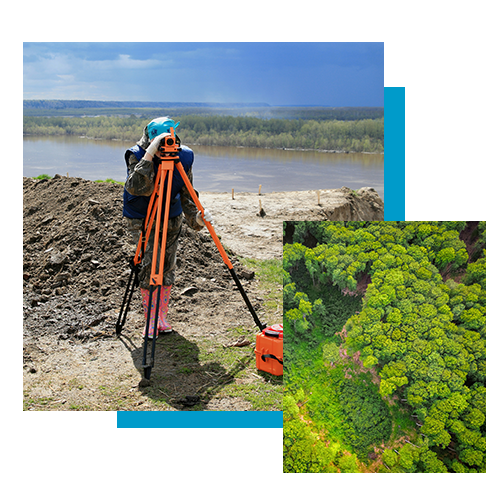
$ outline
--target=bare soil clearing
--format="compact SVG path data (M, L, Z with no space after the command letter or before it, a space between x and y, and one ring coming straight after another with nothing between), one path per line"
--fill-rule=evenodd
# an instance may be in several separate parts
M384 203L372 188L362 188L356 192L344 186L342 189L276 192L259 195L255 193L236 193L233 200L231 193L202 193L202 201L215 217L216 228L220 229L225 242L237 255L262 259L282 257L283 233L283 220L383 220Z
M184 224L178 255L176 283L173 288L169 316L175 332L158 338L153 372L149 384L142 384L142 333L144 318L138 289L121 336L115 335L115 324L130 270L127 263L134 252L121 214L123 189L120 185L56 176L50 180L23 179L24 220L23 225L23 326L24 410L281 410L282 379L256 370L254 348L257 329L207 230L194 232ZM344 187L345 193L321 192L321 206L317 205L317 192L272 193L264 195L237 193L233 201L231 193L201 193L199 198L215 219L215 227L262 322L270 325L282 321L282 308L267 306L267 293L258 277L245 280L239 258L282 259L282 220L324 220L341 211L361 214L360 202L384 206L375 192L356 194Z

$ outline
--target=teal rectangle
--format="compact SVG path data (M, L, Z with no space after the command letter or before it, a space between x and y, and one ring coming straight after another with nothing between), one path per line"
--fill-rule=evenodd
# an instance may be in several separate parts
M258 411L227 411L223 412L201 411L136 411L117 411L117 428L283 428L283 413L280 411L266 411L262 412Z
M386 87L384 90L384 220L391 221L405 221L405 87Z

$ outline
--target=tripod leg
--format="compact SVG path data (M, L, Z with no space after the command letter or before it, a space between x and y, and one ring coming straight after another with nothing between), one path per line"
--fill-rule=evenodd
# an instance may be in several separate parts
M229 270L232 277L250 312L254 320L254 321L262 332L266 327L266 325L263 325L257 315L238 277L232 266Z
M144 343L143 358L144 378L149 379L154 362L154 358L158 328L158 321L160 306L161 295L160 291L163 282L164 256L166 250L169 210L171 196L172 178L172 174L168 175L169 172L173 173L174 166L172 159L161 163L160 169L157 175L159 189L159 194L151 215L156 218L151 267L149 300L146 324L146 333ZM154 320L153 334L150 360L147 364L148 337L150 325L152 320ZM153 298L154 290L157 290L156 300L157 302L155 310L154 318L151 318L151 307ZM164 199L164 190L167 189L166 194L165 206L163 209ZM161 247L160 246L160 232L162 232Z
M149 366L152 368L154 365L154 358L155 354L156 340L158 336L158 325L159 313L161 301L161 287L157 285L156 290L156 306L154 322L154 327L152 343Z
M148 367L144 367L144 378L148 380L150 379L151 375L152 367L150 366L146 366Z
M169 212L171 197L172 181L174 165L172 160L162 161L159 173L160 181L158 203L156 207L156 222L151 269L150 285L162 285L163 281L164 259L166 248L168 228ZM162 230L161 247L160 246L160 230Z
M218 249L220 254L239 290L257 326L261 331L265 329L266 325L261 323L253 307L234 270L233 266L226 253L213 227L210 222L205 221L206 226L214 242ZM175 165L183 180L195 204L202 214L203 217L204 210L194 189L189 179L186 174L180 161L176 161Z
M137 283L137 277L138 271L133 266L131 271L123 299L119 315L116 324L116 334L119 336L125 324L126 319L135 287Z
M144 370L144 377L149 380L154 363L154 357L155 353L156 341L158 334L158 322L160 305L161 301L160 286L156 286L150 285L146 319L145 335L143 349L143 359L142 366ZM151 324L153 325L152 334L152 343L150 356L148 364L148 345L150 328ZM152 318L152 307L154 299L156 302L154 311L154 315Z
M139 267L145 252L150 233L152 228L153 222L151 215L155 213L157 202L158 181L155 184L154 190L149 203L146 217L143 221L139 236L135 254L130 263L131 271L125 292L120 311L115 328L117 336L120 335L126 320L126 318L130 305L134 289L138 286Z
M146 374L147 367L149 369L149 375L150 377L151 370L147 363L148 342L149 334L149 330L151 319L152 321L151 314L151 310L153 290L153 286L150 286L148 303L147 305L146 324L144 332L143 355L142 367L144 368L145 378L150 379Z

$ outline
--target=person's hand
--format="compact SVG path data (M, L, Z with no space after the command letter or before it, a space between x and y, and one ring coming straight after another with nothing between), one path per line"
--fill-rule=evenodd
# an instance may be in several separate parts
M171 135L167 133L162 133L153 139L153 140L146 150L146 154L147 153L153 157L157 152L159 148L161 140L167 136Z
M199 211L196 216L196 222L200 225L205 226L205 221L204 223L203 217L205 220L206 221L212 224L213 224L213 220L212 216L209 211L205 209L204 212L204 214L202 219L202 216L200 211Z

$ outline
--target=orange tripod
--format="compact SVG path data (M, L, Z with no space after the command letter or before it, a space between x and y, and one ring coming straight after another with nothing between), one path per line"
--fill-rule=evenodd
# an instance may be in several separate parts
M156 178L154 190L151 197L134 258L130 261L131 272L116 325L116 334L120 335L126 319L134 289L139 284L138 276L142 260L153 226L155 228L151 271L149 300L144 341L142 366L145 378L149 380L153 368L160 306L160 288L163 284L164 254L166 248L169 213L174 167L179 172L194 202L201 214L206 226L216 245L218 250L258 327L262 332L266 327L260 321L242 286L226 253L211 223L204 219L204 210L192 185L184 170L178 155L179 147L175 139L174 129L170 128L170 135L163 139L158 151L161 161ZM148 334L151 321L155 321L149 362L147 361L148 347ZM152 301L155 288L157 290L157 303L155 317L151 319ZM161 247L159 247L160 239L161 232Z

